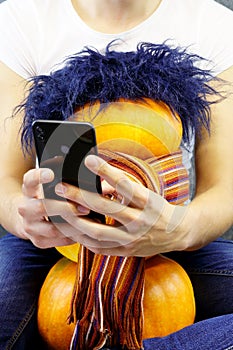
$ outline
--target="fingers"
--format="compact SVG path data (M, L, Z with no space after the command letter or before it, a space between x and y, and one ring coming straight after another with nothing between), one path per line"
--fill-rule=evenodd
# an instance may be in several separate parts
M127 205L132 204L139 208L143 208L147 204L148 198L148 190L144 186L133 181L129 179L129 178L123 171L112 166L99 157L93 155L89 155L85 160L85 164L89 169L103 178L115 189L117 193L121 195L124 199L124 203Z
M55 215L59 215L65 218L69 216L76 216L80 215L80 216L89 214L90 210L87 208L81 206L74 203L71 203L67 201L59 201L47 199L38 199L28 198L19 206L18 211L21 216L28 222L33 222L44 221L44 217L51 217Z
M22 189L24 195L28 197L32 197L33 198L38 197L38 194L41 195L41 184L46 183L53 181L54 177L54 173L49 169L31 169L24 175Z
M106 198L101 195L83 190L77 188L73 186L65 184L58 184L55 188L55 192L60 196L69 200L73 202L79 203L83 207L87 207L92 210L107 216L110 216L124 225L128 225L129 221L134 220L134 213L132 208L126 206L116 201L111 201L110 199Z
M59 228L54 225L50 222L44 219L43 215L44 213L43 211L41 212L39 218L36 214L40 205L39 200L33 200L37 202L37 209L33 208L35 203L34 204L32 199L30 207L34 209L29 211L25 205L21 205L18 210L23 219L24 236L30 240L31 240L34 245L40 248L47 248L56 246L61 245L73 244L74 242L68 237L63 235L59 229Z
M90 223L87 219L81 218L72 218L72 220L69 219L69 224L62 224L60 230L66 235L75 241L77 241L95 253L99 254L117 256L145 256L154 254L155 248L150 244L149 249L147 245L145 248L145 241L148 242L143 236L137 239L135 235L132 235L118 227L109 226L105 226L97 223ZM70 228L74 225L73 229Z
M103 195L110 195L114 193L115 193L115 188L111 186L106 182L108 181L103 180L101 183L102 191Z
M125 230L123 226L115 227L109 225L105 225L95 222L91 222L87 219L75 216L70 216L66 218L68 223L74 228L74 236L69 236L69 237L82 243L82 244L87 245L87 241L85 241L85 244L80 240L80 234L85 235L86 239L91 239L92 247L99 247L100 245L104 248L108 247L108 248L127 244L131 242L136 239L136 235L134 237ZM65 231L65 226L63 226L64 230L64 234L68 235ZM71 232L67 227L67 231Z
M166 202L160 195L146 189L146 194L141 202L145 201L144 206L136 206L136 201L134 206L130 205L126 205L125 200L122 204L117 201L113 201L98 194L79 189L76 187L66 184L58 184L55 188L55 192L60 196L74 202L78 203L84 207L88 207L92 210L107 216L109 216L126 227L129 231L136 232L138 226L147 227L149 223L148 221L153 221L153 223L159 218L164 209ZM140 193L141 186L138 185L137 191Z
M74 244L74 241L68 237L64 236L54 225L49 222L43 221L39 222L37 222L36 225L31 224L26 224L25 227L25 236L32 241L33 244L37 247L43 249L51 248L51 247L67 245Z
M46 248L63 245L73 244L75 242L67 234L62 228L62 224L58 224L52 221L51 222L45 219L46 216L51 216L56 214L59 210L64 213L68 213L69 217L74 216L81 215L85 215L81 213L74 209L76 206L71 207L70 203L58 201L48 200L47 201L39 199L28 198L22 203L20 205L18 209L19 214L23 217L23 222L24 236L32 241L34 245L40 248ZM61 209L54 209L54 203L56 207L61 207Z
M89 235L89 232L86 231L87 227L89 231L89 226L90 220L83 218L79 220L76 220L75 225L77 226L73 227L70 223L71 222L56 225L60 227L59 228L60 232L64 234L67 237L72 240L80 243L93 251L95 249L107 249L109 250L116 247L120 247L121 245L117 242L113 241L111 236L111 240L107 241L103 241L99 240L96 238L98 230L101 230L100 224L96 224L99 228L96 227L93 231L93 236ZM82 220L83 225L79 225ZM93 221L91 226L95 225ZM74 225L74 221L73 219L73 223ZM78 222L78 227L77 225Z

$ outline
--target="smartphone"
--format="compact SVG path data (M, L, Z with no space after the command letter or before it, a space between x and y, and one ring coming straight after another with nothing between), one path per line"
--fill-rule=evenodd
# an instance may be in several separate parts
M98 155L97 148L95 130L93 125L87 122L67 121L39 120L33 121L33 133L37 158L37 162L40 168L49 168L53 171L55 176L53 181L47 184L43 184L44 197L57 200L67 200L57 196L54 189L57 183L64 182L78 187L82 189L100 194L102 193L100 177L92 172L85 166L84 161L87 155L92 154ZM87 216L98 222L104 223L105 219L104 215L92 211ZM60 216L53 216L49 218L52 222L65 222Z

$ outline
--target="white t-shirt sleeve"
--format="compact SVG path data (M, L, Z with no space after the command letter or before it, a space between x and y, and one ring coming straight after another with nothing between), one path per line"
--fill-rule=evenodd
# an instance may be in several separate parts
M22 0L8 0L0 5L0 60L21 76L26 79L37 73L40 58L39 55L39 48L41 43L40 32L40 25L37 19L37 9L38 1Z
M233 43L232 39L233 29L233 11L218 3L212 0L202 0L202 10L199 17L198 28L198 40L200 47L201 53L203 57L207 57L211 59L213 63L213 69L216 75L220 73L233 65Z

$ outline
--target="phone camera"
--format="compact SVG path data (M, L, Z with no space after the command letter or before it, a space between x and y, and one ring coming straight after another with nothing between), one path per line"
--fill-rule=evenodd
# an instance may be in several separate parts
M65 145L61 145L61 152L65 155L67 155L68 154L70 149L69 146Z
M36 130L37 136L39 140L44 141L44 133L43 129L39 126L36 126Z

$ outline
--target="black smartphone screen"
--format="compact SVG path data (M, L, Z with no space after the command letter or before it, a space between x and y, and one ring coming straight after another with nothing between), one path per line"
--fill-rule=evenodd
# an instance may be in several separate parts
M85 157L90 154L97 154L97 150L95 132L93 125L87 122L57 121L38 120L33 123L33 131L37 156L39 165L42 168L50 168L54 173L55 177L53 182L43 185L44 194L45 198L60 200L67 200L56 195L54 188L58 182L65 182L85 190L102 194L100 177L89 170L84 163ZM91 212L88 216L97 221L104 222L104 216L95 212ZM56 217L52 217L50 221L59 222L64 221L63 219Z

